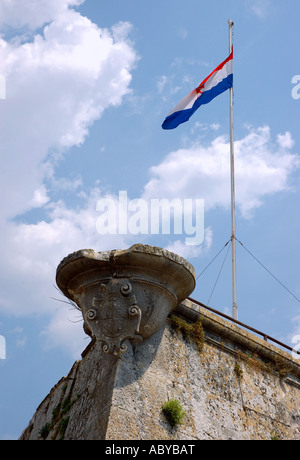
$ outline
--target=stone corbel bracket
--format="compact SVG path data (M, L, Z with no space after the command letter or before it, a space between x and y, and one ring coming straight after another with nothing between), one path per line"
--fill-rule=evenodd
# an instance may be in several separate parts
M66 257L59 265L57 269L56 280L58 286L65 296L77 304L83 315L85 332L93 338L102 342L103 352L112 353L118 356L126 350L125 340L138 342L152 335L162 327L169 313L192 292L195 286L195 273L193 267L183 258L166 250L146 245L135 245L127 250L118 250L99 252L90 249L77 251Z

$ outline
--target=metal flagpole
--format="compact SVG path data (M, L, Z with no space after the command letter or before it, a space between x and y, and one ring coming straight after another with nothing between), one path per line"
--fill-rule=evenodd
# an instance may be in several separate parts
M231 178L231 227L232 261L232 318L238 320L237 298L236 289L236 248L235 225L235 192L234 169L234 140L233 117L233 86L230 89L230 156ZM234 26L234 22L230 19L228 20L229 30L229 55L232 50L232 27Z

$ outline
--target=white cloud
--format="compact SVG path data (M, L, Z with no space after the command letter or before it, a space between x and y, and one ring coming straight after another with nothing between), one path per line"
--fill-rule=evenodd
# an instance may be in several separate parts
M64 303L63 303L57 307L51 317L48 325L41 332L41 336L44 342L45 349L59 348L71 355L75 359L79 359L82 352L91 340L83 331L83 320L81 312L77 310L73 307ZM60 303L58 299L56 303Z
M195 134L198 131L202 131L204 132L210 130L214 131L218 131L220 128L220 124L216 123L212 123L210 124L206 123L202 123L197 121L194 124L191 128L191 134Z
M271 6L271 0L247 0L248 5L252 11L259 19L263 19L267 16L269 11L273 6L272 4Z
M32 40L21 44L14 41L10 42L0 39L0 56L2 63L2 73L6 76L7 90L6 100L1 105L2 128L1 133L2 158L1 171L1 195L6 197L2 216L12 217L27 210L36 200L34 195L40 188L46 175L52 175L54 165L59 158L58 153L72 146L82 144L92 123L99 118L107 107L119 105L130 91L131 73L138 57L128 38L131 26L127 23L121 23L114 26L112 30L101 29L87 18L72 10L66 10L43 29L43 35L36 34Z
M179 29L178 34L181 39L184 40L188 37L188 32L187 28L181 26Z
M34 315L43 315L49 318L49 323L40 334L46 348L60 348L78 360L82 351L89 342L82 328L83 324L81 313L62 301L68 300L57 291L55 279L56 268L61 260L70 253L78 249L91 248L99 251L112 249L129 247L132 243L130 235L99 235L96 228L96 224L99 214L96 210L96 205L101 196L100 189L93 189L90 194L85 194L85 198L81 198L81 206L77 208L69 208L62 201L47 203L47 207L49 213L47 221L40 221L35 224L21 223L23 224L10 223L5 227L6 233L3 237L5 244L1 251L2 265L6 267L0 278L0 308L2 313L18 317Z
M37 1L33 0L1 0L0 7L0 25L7 25L11 27L18 28L28 27L31 29L35 29L41 27L46 23L50 22L57 17L64 13L69 7L78 5L84 2L86 0L39 0Z
M293 322L295 326L294 325L294 330L292 335L299 335L300 337L300 315L295 316L292 320L292 322Z
M300 360L300 354L299 356L300 350L300 315L296 315L298 316L293 317L291 321L293 325L293 329L292 333L288 335L287 340L287 341L293 349L293 356L299 360Z
M53 190L60 191L75 191L80 187L83 185L82 178L81 176L76 174L72 174L70 178L66 177L56 178L54 174L55 173L51 174L51 187Z
M197 143L188 148L183 148L171 153L158 165L151 168L151 177L144 189L143 197L190 198L205 198L205 212L217 207L230 208L230 178L229 143L225 137L217 137L207 148ZM300 160L299 156L288 151L294 145L290 133L286 133L277 137L277 143L273 144L269 127L262 127L251 131L243 139L235 141L235 169L236 191L236 204L244 217L250 217L257 207L262 205L264 197L290 188L289 178L293 171L300 167Z
M2 244L1 251L2 263L5 268L1 273L0 306L2 313L19 316L35 314L50 315L51 320L45 334L53 344L62 344L64 335L70 337L73 333L64 334L62 322L66 315L65 304L58 305L51 297L55 297L57 293L54 287L56 268L61 259L78 248L92 247L101 250L113 247L124 247L124 241L118 237L100 237L96 230L96 200L101 195L98 189L78 194L77 208L68 208L63 201L53 202L51 191L46 188L45 181L56 191L60 190L77 191L82 185L81 177L56 178L56 168L66 149L84 142L90 127L102 114L107 107L120 105L126 95L130 94L131 73L137 61L137 55L129 37L131 27L129 23L117 23L109 30L100 28L70 7L80 4L83 0L2 0L0 6L0 24L5 25L10 32L0 37L1 74L6 78L6 98L1 105L1 155L0 182L2 201L0 224ZM34 208L43 208L48 218L35 223L17 222L11 220ZM14 27L20 28L19 35L11 35Z
M280 147L282 147L282 149L291 149L294 145L295 143L292 137L290 132L286 132L285 134L278 134L277 137L277 141Z
M50 312L56 307L50 299L56 293L53 286L56 268L60 261L68 254L78 249L93 248L100 251L110 249L114 247L122 247L127 244L125 237L114 235L99 236L96 228L96 224L99 214L96 210L96 204L101 195L100 189L95 189L81 201L81 206L77 208L69 208L61 201L55 203L51 202L47 205L48 213L47 221L43 220L34 224L22 223L7 223L3 237L5 244L2 248L2 262L5 269L1 277L1 310L19 315ZM20 301L20 297L26 301Z
M177 240L167 246L166 249L179 255L189 260L193 258L201 256L209 250L212 244L213 235L211 227L207 227L204 231L204 242L200 245L188 245L184 244L181 240Z
M41 207L45 205L49 200L50 198L48 197L46 188L44 184L42 184L39 188L34 191L33 198L29 203L29 206L33 208L37 207Z
M163 75L159 77L157 83L157 88L159 93L162 93L168 81L168 77L164 75Z

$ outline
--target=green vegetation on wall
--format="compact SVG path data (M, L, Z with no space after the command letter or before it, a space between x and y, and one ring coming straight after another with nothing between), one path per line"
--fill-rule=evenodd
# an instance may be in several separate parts
M178 424L182 424L182 422L186 414L186 413L183 409L180 402L176 399L172 399L163 404L162 409L163 412L165 416L172 428L176 427Z

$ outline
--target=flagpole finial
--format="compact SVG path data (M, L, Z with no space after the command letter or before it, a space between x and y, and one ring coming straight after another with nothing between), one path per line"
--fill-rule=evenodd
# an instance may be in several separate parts
M229 28L230 26L231 28L234 24L234 22L230 19L228 19Z

